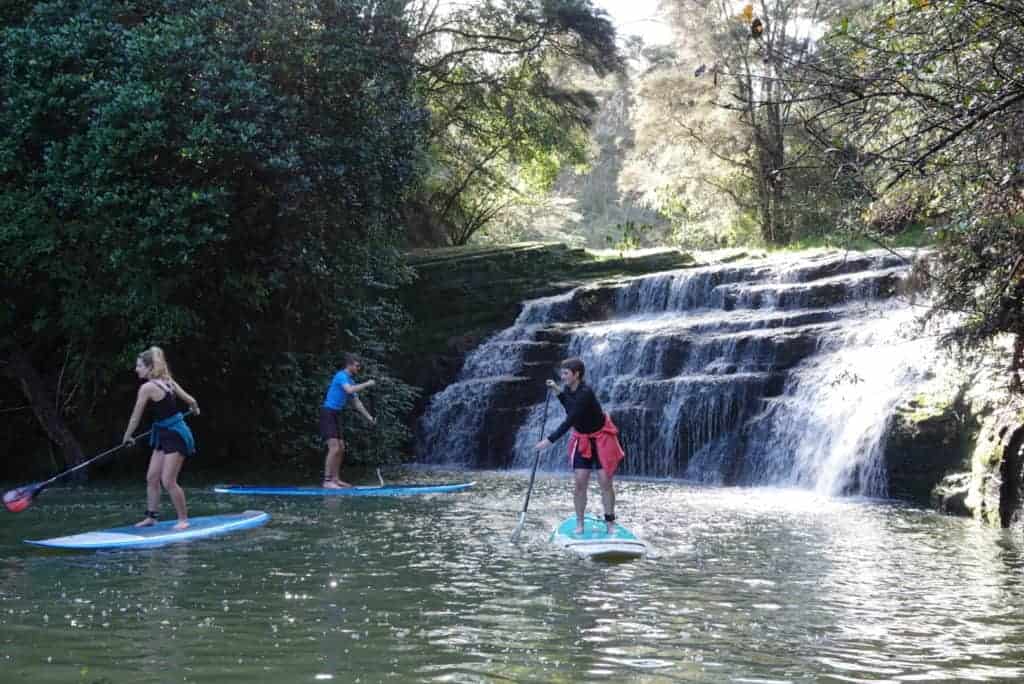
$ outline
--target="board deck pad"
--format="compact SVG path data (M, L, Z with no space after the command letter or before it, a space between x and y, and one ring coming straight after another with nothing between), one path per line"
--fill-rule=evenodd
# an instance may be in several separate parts
M602 520L589 515L584 518L584 530L582 534L576 534L576 516L572 515L561 523L552 533L551 542L577 554L585 557L603 560L629 559L642 557L647 551L647 545L622 525L616 524L612 533L608 534L606 523Z
M318 487L258 486L242 485L216 485L213 490L218 493L265 496L337 496L360 497L387 496L393 497L456 492L462 491L474 486L475 482L415 485L361 486L337 489Z
M226 534L234 531L262 526L271 518L266 512L249 510L241 513L194 517L189 518L190 526L183 530L173 530L176 520L163 521L147 527L124 526L41 540L24 540L29 544L51 548L72 549L83 549L149 548Z

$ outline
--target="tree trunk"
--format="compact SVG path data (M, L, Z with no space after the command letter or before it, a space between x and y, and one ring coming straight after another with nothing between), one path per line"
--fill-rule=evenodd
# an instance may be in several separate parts
M784 218L785 201L782 170L785 162L784 154L784 137L781 108L778 103L770 101L762 107L763 115L750 109L749 115L752 121L757 158L757 175L756 183L760 208L762 237L770 246L783 244L788 240L789 235ZM770 99L774 93L773 88L766 88L766 97Z
M776 244L774 214L771 193L765 171L765 161L763 157L763 150L759 150L758 154L762 157L758 166L758 174L757 185L759 198L761 231L763 238L767 244L771 245Z
M783 161L781 147L782 141L774 139L770 131L767 136L760 128L755 135L758 159L756 184L760 209L761 233L766 243L773 245L784 244L788 238L784 217L784 200L781 170Z
M1011 361L1009 391L1012 393L1020 393L1022 389L1021 382L1021 373L1024 368L1024 333L1016 333L1014 341L1014 347L1013 356Z
M65 467L77 464L85 460L81 446L64 421L56 407L56 403L42 377L33 366L27 353L17 345L12 345L3 351L0 360L0 372L17 382L30 405L40 425L51 440L61 448Z
M774 222L774 233L777 244L784 244L790 239L790 233L788 223L786 219L785 178L783 170L785 166L785 143L781 107L779 103L773 102L767 106L768 126L768 148L770 164L769 188L771 193L771 201L774 208L773 214Z

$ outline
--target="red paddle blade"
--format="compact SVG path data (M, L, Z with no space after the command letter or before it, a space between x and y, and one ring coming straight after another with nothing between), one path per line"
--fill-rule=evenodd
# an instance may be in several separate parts
M8 511L15 513L22 512L31 505L35 490L29 487L24 487L8 491L3 497L3 502Z

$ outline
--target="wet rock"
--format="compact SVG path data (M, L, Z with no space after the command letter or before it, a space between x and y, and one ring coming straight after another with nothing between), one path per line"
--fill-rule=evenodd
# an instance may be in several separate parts
M945 476L933 489L931 497L931 503L932 507L944 513L961 516L970 516L971 512L966 503L970 487L970 473L957 473L952 475Z
M961 400L960 387L933 385L929 391L920 393L897 406L891 425L883 456L889 483L889 494L894 497L910 500L927 505L933 496L933 491L946 476L955 471L962 471L966 465L966 456L962 443L962 426L957 407Z
M965 504L973 516L993 526L1007 527L1020 522L1023 516L1024 486L1021 451L1024 444L1024 403L1018 398L994 407L990 414L982 418L971 460L970 485Z
M1006 373L1009 361L1009 340L1002 340L990 351L960 365L948 363L937 369L933 380L899 408L894 418L885 452L891 495L920 502L924 499L940 510L953 514L969 515L992 526L1007 526L1019 523L1024 517L1024 398L1008 393ZM924 497L926 486L930 492Z

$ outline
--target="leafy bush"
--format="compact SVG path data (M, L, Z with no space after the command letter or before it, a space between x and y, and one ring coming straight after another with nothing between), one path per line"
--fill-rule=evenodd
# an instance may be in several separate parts
M205 410L204 450L250 459L253 452L299 453L314 427L326 380L344 349L364 352L373 366L387 358L405 321L392 292L407 277L395 248L402 231L393 210L415 179L425 118L412 93L412 69L401 51L407 30L398 5L366 0L269 0L265 2L181 0L57 0L36 5L30 15L0 32L0 128L8 133L0 140L0 253L5 271L18 277L5 285L6 318L0 354L25 349L60 397L66 414L97 443L107 443L126 422L134 379L129 373L136 353L153 343L166 346L180 381L199 398ZM387 417L382 443L393 446L405 433L396 418L408 401L409 389L395 382L378 410ZM55 369L68 369L57 383Z

